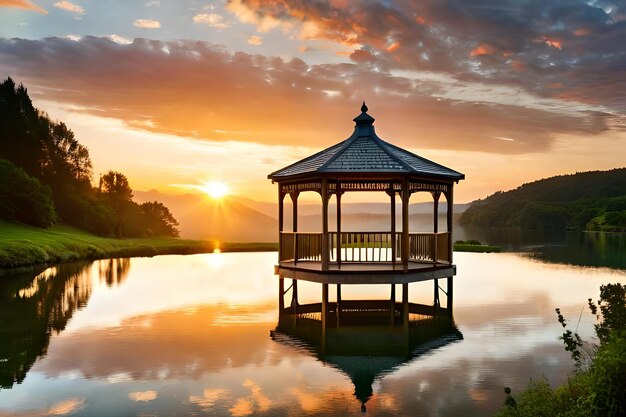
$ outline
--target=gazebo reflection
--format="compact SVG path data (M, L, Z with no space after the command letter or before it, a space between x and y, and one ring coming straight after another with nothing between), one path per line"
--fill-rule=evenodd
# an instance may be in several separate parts
M323 329L321 318L312 315L302 314L296 319L289 314L279 315L279 322L276 330L271 332L271 337L275 342L296 347L315 356L321 361L339 370L350 378L354 386L354 396L361 402L361 411L366 411L366 404L373 395L373 385L376 380L423 355L434 350L463 339L451 316L446 314L437 316L411 315L412 319L408 326L402 326L383 324L387 317L382 311L377 314L371 310L367 320L369 324L364 324L364 316L360 314L354 315L347 311L343 313L346 321L354 323ZM359 301L365 305L374 301Z

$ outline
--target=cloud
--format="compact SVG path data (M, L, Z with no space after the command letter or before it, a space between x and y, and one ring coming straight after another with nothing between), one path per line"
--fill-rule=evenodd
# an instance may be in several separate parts
M263 40L260 36L256 35L253 35L249 37L247 41L250 45L258 46L262 45L263 41Z
M144 0L144 6L147 7L160 7L160 0Z
M211 27L218 29L224 29L230 27L230 24L224 21L224 17L221 15L213 13L208 14L202 13L203 14L198 14L193 17L194 23L200 24L204 24Z
M48 13L45 9L28 0L0 0L0 7L8 7L36 11L46 16Z
M308 27L315 27L315 38L336 42L353 48L352 60L358 63L368 62L381 69L424 71L449 74L460 79L480 81L487 84L519 87L538 96L578 100L585 93L591 93L593 102L618 112L626 112L626 100L615 100L616 92L626 89L626 78L618 72L626 70L626 44L622 41L626 36L626 6L621 2L608 0L601 3L596 2L548 0L539 2L520 2L516 0L504 0L496 3L455 0L444 2L434 0L370 2L365 0L321 2L301 0L230 0L226 6L240 21L257 25L259 29L267 29L267 22L273 22L273 26L291 27L296 34ZM593 91L599 74L604 76L604 85L612 85L613 92L605 96ZM556 81L563 83L560 89L550 88Z
M57 2L52 5L60 9L74 13L81 14L85 14L85 9L82 7L73 3L64 0L64 1Z
M153 400L157 398L158 394L156 391L150 390L149 391L133 392L129 393L128 396L130 399L136 402L148 402Z
M161 24L159 21L146 19L136 19L133 23L134 26L146 29L157 29L161 28Z
M0 71L7 74L18 74L33 96L44 90L46 99L78 106L86 112L122 120L127 125L138 129L220 141L243 141L277 145L321 146L336 143L349 135L361 101L366 98L380 136L407 148L471 150L509 154L538 152L550 149L554 136L562 133L590 136L611 130L617 116L604 112L594 103L570 96L566 99L540 98L519 88L493 86L476 81L416 73L392 73L366 65L346 63L340 64L309 65L298 59L285 60L275 57L228 51L222 47L199 41L175 41L167 42L139 39L126 46L107 39L86 36L77 41L55 38L36 40L0 40ZM493 140L494 137L515 138L515 141ZM610 92L597 89L593 94L604 95Z

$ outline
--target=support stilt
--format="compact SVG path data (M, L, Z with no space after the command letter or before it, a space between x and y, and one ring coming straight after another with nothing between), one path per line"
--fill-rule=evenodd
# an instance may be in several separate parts
M395 311L396 295L396 291L395 284L391 284L390 306L390 322L391 326L394 326L395 322Z
M336 327L340 326L341 306L341 284L337 284L337 288L336 313Z
M447 309L450 315L452 315L453 311L453 278L452 276L447 278Z
M322 286L322 306L321 310L322 330L322 346L321 346L323 354L325 354L326 350L327 327L328 321L328 284L324 283Z

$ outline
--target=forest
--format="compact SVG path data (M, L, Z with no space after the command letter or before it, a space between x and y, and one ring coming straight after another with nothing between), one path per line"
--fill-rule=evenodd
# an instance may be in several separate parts
M93 179L92 164L88 149L79 143L74 134L63 122L51 120L47 114L34 107L26 89L21 83L18 87L10 77L0 84L0 219L19 222L38 227L46 228L58 223L71 225L101 236L120 237L133 237L178 236L178 223L166 206L156 201L139 204L133 201L133 191L126 176L121 172L110 171L100 176L95 185Z
M626 167L604 171L593 171L553 177L536 181L505 192L499 191L484 199L472 202L470 206L460 217L460 221L463 225L483 227L517 227L531 229L604 231L613 232L626 232Z

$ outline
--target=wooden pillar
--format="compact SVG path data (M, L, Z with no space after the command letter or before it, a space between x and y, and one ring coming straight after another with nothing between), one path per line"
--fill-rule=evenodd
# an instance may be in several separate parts
M292 296L291 307L293 323L294 329L297 325L298 303L298 299L297 282L298 282L296 279L292 279Z
M410 193L408 180L405 176L402 180L402 233L401 256L403 268L406 273L408 270L409 246L409 205Z
M408 334L409 322L409 303L408 299L409 295L408 293L409 287L409 283L402 283L402 318L404 329Z
M338 327L340 326L340 322L341 302L341 284L336 284L337 288L336 313L336 326Z
M341 265L341 197L343 193L340 189L340 183L338 182L336 186L336 196L337 212L336 219L337 223L336 227L337 237L337 264L340 269ZM340 291L338 288L338 293Z
M322 286L322 304L321 308L322 330L322 354L325 354L326 348L327 329L328 319L328 284L324 283Z
M292 230L295 234L298 230L298 202L299 192L292 192L288 195L290 195L293 205L293 213L292 226L293 224Z
M434 298L433 305L435 308L439 308L440 307L439 290L439 286L438 279L434 279Z
M451 277L453 276L447 277L447 308L448 312L452 317L453 309L453 277Z
M448 257L450 264L452 264L453 248L453 239L452 235L453 227L453 184L450 184L449 192L446 194L447 204L447 229L449 242L448 249L449 250Z
M281 260L282 248L282 237L284 218L284 209L283 202L284 196L282 190L282 185L278 184L278 237L279 245L278 250L279 264Z
M390 306L390 323L392 327L395 323L395 309L396 291L395 284L391 284Z
M397 253L396 252L396 215L395 194L394 187L393 183L390 183L390 189L388 193L390 197L391 221L391 251L392 265L395 265Z
M328 183L326 178L323 178L321 182L322 212L322 252L321 256L322 264L322 271L327 271L329 268L329 262L328 219Z
M294 250L294 264L297 264L298 258L298 238L297 234L298 226L298 202L299 192L295 191L289 194L292 201L292 209L293 207L292 216L292 229L294 241L293 240Z
M284 279L283 277L279 277L279 301L278 305L279 313L279 319L282 314L283 314L284 310Z
M434 233L438 233L438 205L441 193L440 191L434 191L433 193L432 191L434 209L433 212L434 216L433 221L433 231Z

